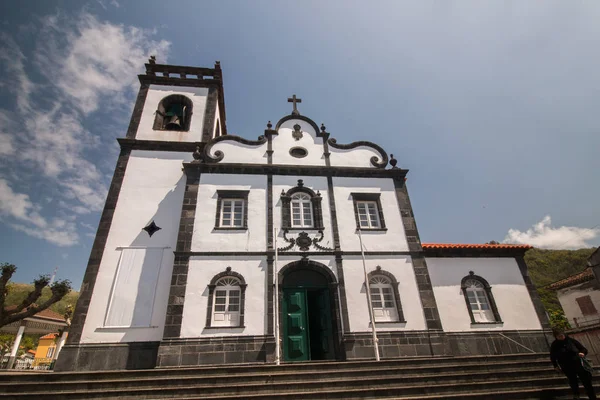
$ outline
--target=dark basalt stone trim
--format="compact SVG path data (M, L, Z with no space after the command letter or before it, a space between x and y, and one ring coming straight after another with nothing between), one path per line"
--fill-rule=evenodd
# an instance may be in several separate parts
M209 142L213 137L215 121L217 105L218 97L218 92L217 88L209 88L209 91L206 102L204 118L203 125L202 142Z
M259 146L268 142L265 136L259 136L257 140L250 140L234 135L225 135L227 136L222 136L206 141L208 142L204 148L203 155L203 160L208 163L217 163L223 160L224 154L222 151L218 150L214 153L214 158L210 153L213 146L217 143L225 141L232 141L251 146Z
M547 314L544 306L534 284L531 279L528 272L528 268L523 256L517 256L516 261L520 270L527 288L535 310L541 325L543 329L547 330L551 328Z
M219 79L210 79L202 80L198 79L176 78L170 78L159 76L138 75L138 78L141 84L152 85L150 84L159 85L171 86L188 87L196 87L213 88L211 87L219 88L222 84Z
M404 178L394 178L395 190L404 230L409 250L418 253L412 256L412 262L422 306L426 321L427 328L433 330L442 329L442 325L427 266L426 260L422 250L420 239Z
M409 170L397 169L385 169L365 168L343 167L332 167L299 165L257 164L225 163L212 164L212 163L191 162L189 163L183 163L184 168L194 168L199 169L201 173L237 174L282 175L305 176L357 177L370 178L386 178L403 179ZM219 153L223 154L217 150L215 157Z
M159 350L157 362L157 368L163 368L215 364L228 364L247 363L268 362L268 355L273 353L275 345L273 336L260 336L227 336L204 338L171 339L163 341Z
M200 142L179 142L157 141L144 140L125 138L116 139L120 145L121 149L138 150L163 151L193 153L199 145L202 151L204 144Z
M373 166L377 168L385 168L388 163L388 156L386 152L378 145L374 143L367 141L358 141L348 144L337 144L337 140L335 138L331 138L327 140L328 145L336 149L344 150L348 150L353 149L359 147L369 147L379 152L381 156L381 162L377 156L371 157L370 161Z
M142 83L138 93L130 121L130 123L126 135L126 137L131 139L135 138L138 129L146 99L149 87L149 85Z
M79 343L86 318L94 287L110 230L119 195L130 155L130 149L121 149L106 200L90 255L88 263L81 287L80 294L74 313L66 344L70 345Z
M105 343L72 345L66 344L62 349L54 367L54 371L58 372L67 371L79 371L77 372L92 371L128 370L145 369L150 369L156 366L158 350L160 342L154 342Z
M197 256L220 256L224 257L233 256L273 256L273 250L269 251L230 251L226 252L218 251L174 251L175 256L184 256L188 257ZM285 254L281 254L281 256L312 256L333 255L359 256L363 254L359 251L333 251L312 251L302 252L298 251L292 252L285 252ZM402 251L364 251L365 256L414 256L422 256L422 253L418 252Z
M175 254L168 304L163 335L163 338L179 337L181 329L183 310L185 299L185 293L187 284L189 261L189 255ZM186 171L186 185L183 200L176 248L175 253L188 252L191 250L191 245L197 204L198 190L200 175L197 171Z
M290 115L285 116L278 121L276 125L275 129L278 133L280 126L285 122L289 120L295 120L293 119L301 120L310 124L313 129L314 129L317 136L318 137L324 137L324 135L320 130L317 124L311 119L305 116L301 115L294 115L290 114Z
M343 324L341 326L341 332L344 333L350 330L349 315L347 297L345 287L345 280L343 266L343 260L342 255L338 253L335 258L336 265L336 269L338 280L338 288L340 300L341 314Z
M500 335L500 333L521 344L539 353L546 353L548 349L544 330L524 331L504 330L500 332L492 331L456 332L443 332L438 330L416 331L386 331L384 327L378 329L379 350L382 358L387 359L401 357L424 356L478 356L529 353L529 351L519 346L510 340ZM344 334L347 360L374 359L374 354L371 332L355 332Z

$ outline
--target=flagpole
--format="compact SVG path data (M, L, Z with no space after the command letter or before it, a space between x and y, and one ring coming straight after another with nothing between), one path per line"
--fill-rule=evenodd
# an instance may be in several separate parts
M370 290L370 286L367 272L366 263L363 247L361 231L360 226L359 226L358 230L360 245L363 267L366 290L368 303L369 315L371 324L372 332L372 337L374 348L375 357L376 361L380 361L380 356L378 346L378 340L376 330L375 322L373 312L371 295Z
M275 352L276 350L275 359L275 364L280 366L280 345L279 322L279 304L278 300L279 298L278 275L278 259L277 236L277 230L274 226L273 231L274 243L275 257L273 269L274 281L274 297L273 301L274 303L275 325Z

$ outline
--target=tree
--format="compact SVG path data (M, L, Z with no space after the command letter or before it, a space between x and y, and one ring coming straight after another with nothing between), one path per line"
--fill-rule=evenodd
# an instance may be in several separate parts
M5 304L9 288L8 284L13 275L16 271L16 265L5 263L0 265L0 327L32 316L58 302L71 291L71 284L69 280L65 280L57 281L50 285L50 278L47 274L39 277L33 282L34 288L21 303L14 307L6 307ZM43 289L49 286L51 293L51 297L39 304L36 303L42 294Z
M549 311L549 321L552 328L557 328L565 330L571 328L567 318L562 310L551 310L553 311Z

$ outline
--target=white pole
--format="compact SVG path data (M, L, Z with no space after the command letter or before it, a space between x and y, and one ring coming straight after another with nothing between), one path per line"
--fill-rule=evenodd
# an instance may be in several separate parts
M279 296L278 275L278 260L277 237L277 230L274 226L273 231L274 241L275 257L273 269L274 289L274 296L273 300L274 304L275 324L275 334L276 348L275 361L276 365L280 365L280 352L281 354L280 346L279 323L279 305L278 300Z
M376 330L374 317L373 312L369 281L367 272L366 263L363 247L361 231L360 226L358 230L363 265L364 275L365 282L367 295L369 314L372 330L372 338L374 346L375 357L376 361L380 361L380 356L378 346L378 340Z
M25 330L25 324L26 323L22 322L18 329L11 351L8 364L7 369L12 369L14 366L19 347Z

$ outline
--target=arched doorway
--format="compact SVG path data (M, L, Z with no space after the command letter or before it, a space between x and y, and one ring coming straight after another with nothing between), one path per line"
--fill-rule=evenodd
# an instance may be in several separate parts
M282 353L284 361L300 361L336 359L338 344L337 340L339 329L336 322L338 312L337 285L335 276L327 266L308 260L301 260L287 265L279 271L281 323Z

